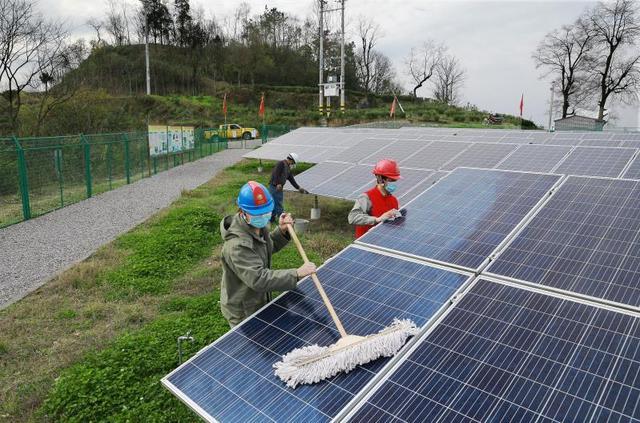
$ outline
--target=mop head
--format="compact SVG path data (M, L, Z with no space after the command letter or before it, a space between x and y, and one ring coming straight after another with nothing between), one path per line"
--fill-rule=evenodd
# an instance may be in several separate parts
M405 343L407 338L418 333L418 329L412 321L407 319L403 320L394 319L393 324L375 334L364 337L352 335L342 338L336 343L327 347L313 345L296 349L283 356L281 361L274 364L275 374L291 388L304 384L312 384L334 376L341 372L347 373L359 365L367 363L381 357L389 357L395 355Z

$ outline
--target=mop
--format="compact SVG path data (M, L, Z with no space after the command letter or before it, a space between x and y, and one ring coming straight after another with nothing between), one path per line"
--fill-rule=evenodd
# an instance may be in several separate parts
M419 333L415 323L407 319L394 319L391 325L374 334L363 336L348 334L344 328L323 288L318 276L314 273L311 277L341 337L337 342L329 346L312 345L296 349L283 356L281 361L274 364L275 374L291 388L304 384L312 384L334 376L342 372L347 373L356 367L382 357L389 357L395 355L405 343L407 338ZM305 252L292 226L288 224L288 231L305 263L309 261Z

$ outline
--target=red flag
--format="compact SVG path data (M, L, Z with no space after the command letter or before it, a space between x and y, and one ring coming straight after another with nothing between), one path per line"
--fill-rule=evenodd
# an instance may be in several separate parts
M261 97L258 114L260 117L264 118L265 111L264 96L264 92Z
M390 117L393 117L395 114L396 105L397 99L395 95L391 105L390 110Z
M523 95L522 93L520 104L519 106L520 110L520 116L522 119L523 112L524 102Z
M222 111L226 119L227 113L227 95L225 92L223 99Z

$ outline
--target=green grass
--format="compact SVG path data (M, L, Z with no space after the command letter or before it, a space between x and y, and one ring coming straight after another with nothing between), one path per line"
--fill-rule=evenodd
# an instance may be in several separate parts
M185 192L175 203L132 231L100 249L96 254L57 277L35 292L0 312L0 419L14 422L33 421L138 421L144 416L144 421L197 421L195 415L159 385L160 378L177 366L176 338L190 330L196 339L193 344L185 343L185 359L227 331L229 326L220 313L218 302L221 271L219 256L221 241L218 226L221 217L236 211L235 198L240 187L249 179L266 182L272 166L265 162L265 172L257 174L257 162L245 161L224 170L208 183L192 191ZM311 259L319 264L352 242L352 229L345 220L351 204L343 201L320 199L323 216L321 220L311 222L309 232L301 237ZM296 216L307 216L313 204L313 196L286 193L286 207ZM299 267L302 261L291 244L273 257L274 268ZM309 166L299 166L298 173Z

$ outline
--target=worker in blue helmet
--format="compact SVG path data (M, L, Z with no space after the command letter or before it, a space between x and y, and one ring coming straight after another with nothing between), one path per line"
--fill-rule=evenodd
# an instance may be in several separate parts
M271 255L283 248L291 240L286 224L294 224L291 215L285 212L279 217L278 226L269 233L268 227L274 207L274 201L268 190L260 183L249 181L241 189L237 199L238 212L222 219L220 229L224 242L222 250L222 264L223 270L220 302L222 313L232 327L236 325L269 302L271 291L281 291L294 289L300 279L315 272L317 267L312 263L307 263L296 269L271 270Z

